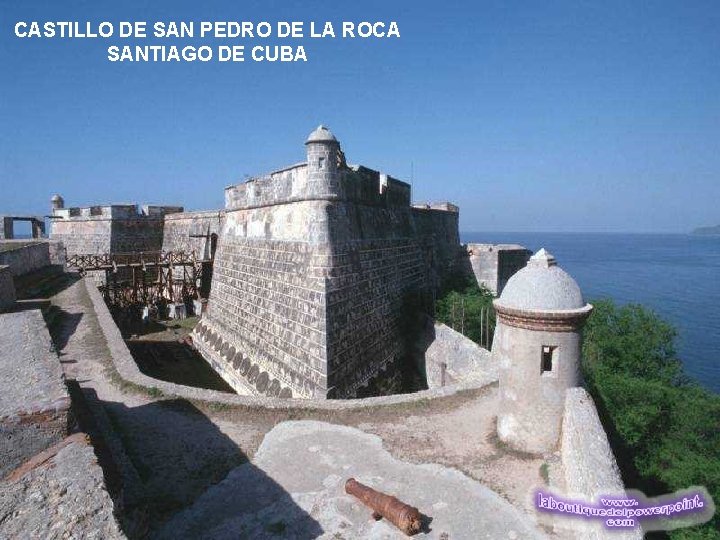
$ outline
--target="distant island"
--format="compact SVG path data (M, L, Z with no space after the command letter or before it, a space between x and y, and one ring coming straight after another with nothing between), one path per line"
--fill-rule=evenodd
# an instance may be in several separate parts
M693 230L691 234L698 235L720 235L720 225L715 225L717 226L700 227Z

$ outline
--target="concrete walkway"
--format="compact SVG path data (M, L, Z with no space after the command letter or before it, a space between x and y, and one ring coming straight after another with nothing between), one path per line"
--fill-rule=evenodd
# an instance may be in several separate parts
M120 453L128 511L135 504L149 526L148 536L188 537L179 530L221 538L238 538L238 526L251 538L397 538L399 533L387 523L370 521L369 512L341 490L348 475L400 497L433 518L427 537L447 539L466 538L533 538L539 534L535 511L526 501L532 487L543 481L538 472L543 459L512 455L494 442L495 387L431 401L361 410L335 411L291 411L244 407L226 408L155 395L126 387L112 376L111 357L83 281L72 282L51 298L55 322L50 328L67 378L77 380L84 394L90 397L95 417L105 416ZM303 421L286 423L302 414ZM345 426L310 421L321 420Z
M541 538L525 516L495 493L456 470L436 465L415 465L395 459L384 449L380 438L349 427L313 421L282 422L267 434L252 463L235 468L220 484L209 489L191 508L176 515L160 532L160 538L195 537L219 539L252 538L310 538L337 539L366 538L371 539L402 538L406 537L386 520L373 521L370 510L344 492L344 483L350 476L416 507L430 519L426 530L415 538L464 539L526 539Z

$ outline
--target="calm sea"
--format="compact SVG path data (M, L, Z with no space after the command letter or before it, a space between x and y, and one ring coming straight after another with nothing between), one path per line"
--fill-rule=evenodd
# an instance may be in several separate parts
M587 300L606 296L620 303L639 303L651 308L662 317L675 325L679 333L677 344L678 354L684 364L686 372L708 388L720 393L720 237L696 236L676 234L608 234L526 233L477 233L461 233L461 242L496 243L518 243L534 251L544 247L555 256L559 264L577 280Z

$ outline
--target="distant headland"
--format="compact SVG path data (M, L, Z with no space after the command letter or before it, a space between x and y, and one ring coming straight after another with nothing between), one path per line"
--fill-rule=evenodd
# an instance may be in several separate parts
M715 226L700 227L693 230L691 234L696 235L716 235L720 236L720 224Z

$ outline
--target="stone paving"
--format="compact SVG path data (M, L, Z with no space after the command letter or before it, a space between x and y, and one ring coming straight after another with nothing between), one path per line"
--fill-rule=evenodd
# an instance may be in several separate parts
M63 375L40 310L29 310L0 315L0 380L2 384L0 395L0 477L2 478L25 460L57 442L67 435L71 421L69 396L63 381Z
M38 456L18 471L0 486L0 538L15 539L27 538L62 539L66 538L109 540L125 538L113 516L113 503L104 487L103 472L97 464L93 449L84 439L84 434L77 434Z
M159 394L126 385L113 374L111 354L82 280L69 284L50 299L57 316L51 330L67 378L76 380L109 442L124 479L124 512L147 526L132 524L128 530L146 530L149 538L164 535L175 520L183 520L183 527L204 526L187 519L202 501L214 498L213 486L231 475L247 475L245 488L267 489L279 504L278 509L290 509L284 525L254 514L250 502L243 519L252 532L270 526L269 534L276 538L308 538L302 534L316 526L303 516L310 515L324 532L342 534L340 523L350 522L351 532L343 538L389 534L385 524L368 523L368 513L337 491L340 479L327 485L313 476L310 456L318 456L312 467L324 467L328 460L357 467L352 474L404 497L434 518L429 537L448 538L439 534L462 531L467 524L444 508L441 500L422 499L419 492L447 493L447 502L456 501L461 515L480 505L490 510L480 525L489 531L499 531L511 523L519 538L543 533L531 508L526 505L526 493L542 480L538 472L543 458L528 459L505 452L492 441L495 387L435 399L355 410L300 410L211 404ZM281 445L275 435L286 429L282 421L299 418L322 420L359 429L321 424L326 442L317 452L299 452L309 436ZM396 467L413 480L408 483L390 473ZM467 494L466 501L449 497L455 489ZM214 521L219 536L224 532L221 520ZM323 479L342 474L325 470ZM335 446L344 450L335 457ZM557 474L550 463L551 478ZM302 470L312 473L305 479Z
M344 492L345 481L351 477L417 507L427 517L425 529L415 538L473 539L531 539L543 537L519 511L494 492L456 470L432 464L415 465L395 459L383 446L382 439L353 428L312 421L282 422L266 435L253 461L234 470L219 484L211 488L190 508L171 519L160 532L159 538L198 537L218 539L247 538L303 538L342 539L363 538L372 539L406 537L386 520L374 521L368 508Z

